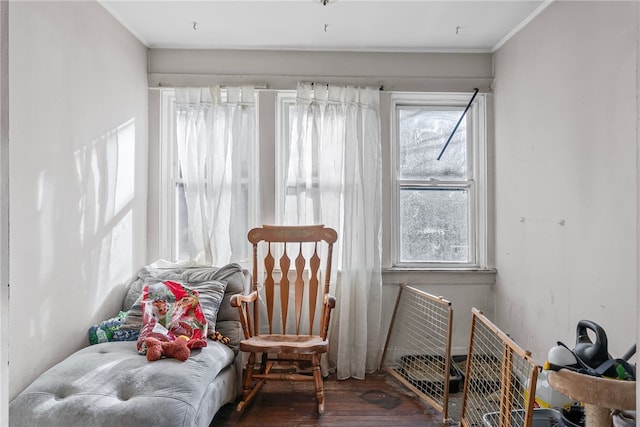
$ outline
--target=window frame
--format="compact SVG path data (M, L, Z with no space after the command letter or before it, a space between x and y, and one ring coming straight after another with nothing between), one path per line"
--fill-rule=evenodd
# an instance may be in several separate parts
M450 107L461 108L461 115L473 94L467 93L437 93L393 92L390 96L389 121L390 125L389 139L390 153L391 206L390 251L392 268L401 269L486 269L488 260L487 237L487 100L486 94L478 94L466 114L467 126L467 161L468 175L466 181L442 181L430 182L426 180L409 180L400 178L399 152L400 148L399 139L398 107ZM468 216L469 252L470 258L468 262L404 262L400 260L401 235L400 230L400 196L401 188L464 188L468 190Z

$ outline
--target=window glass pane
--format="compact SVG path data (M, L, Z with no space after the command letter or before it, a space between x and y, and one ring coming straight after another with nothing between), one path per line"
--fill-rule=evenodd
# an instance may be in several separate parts
M436 160L464 110L459 108L435 109L424 106L399 106L398 111L399 149L399 178L404 179L422 180L433 179L446 181L467 180L467 156L466 119L461 122L440 160Z
M470 258L468 222L468 191L464 189L456 189L413 188L409 189L401 189L400 194L400 262L469 262Z

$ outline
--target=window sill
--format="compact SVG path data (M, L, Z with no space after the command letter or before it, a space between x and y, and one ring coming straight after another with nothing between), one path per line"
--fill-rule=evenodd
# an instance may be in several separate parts
M442 284L460 284L469 285L473 284L484 285L495 285L497 270L493 268L485 269L431 269L399 268L395 268L387 268L382 270L383 284L395 285L401 283Z

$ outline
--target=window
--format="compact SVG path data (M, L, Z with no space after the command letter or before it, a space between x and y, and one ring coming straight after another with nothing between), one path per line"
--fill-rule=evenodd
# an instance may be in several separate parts
M470 94L393 94L391 98L392 162L393 179L392 240L393 264L397 267L484 267L486 263L484 215L485 209L485 97L479 94L464 117L448 145L443 149L470 99Z
M296 91L279 91L277 95L277 118L278 122L275 145L276 161L275 179L278 184L275 189L275 218L278 223L293 224L301 214L297 210L305 211L303 216L311 222L317 222L321 218L320 209L321 202L320 197L319 179L321 161L319 159L320 153L310 151L299 153L299 148L290 141L290 136L298 133L298 128L302 122L302 116L307 113L304 108L300 110L296 105ZM312 185L305 190L303 200L299 198L296 186L300 185L296 180L294 171L306 165L310 166L305 171ZM325 181L325 186L329 185L334 189L340 186L339 182L329 182ZM333 158L329 147L325 146L324 155ZM287 163L288 159L294 163ZM288 206L286 212L284 206Z
M160 229L159 250L160 258L172 260L184 259L187 255L186 203L184 196L184 186L179 171L175 133L176 127L175 92L171 89L165 89L160 92L161 101L160 140L161 147L160 154L160 163L159 219Z
M283 185L276 185L275 190L275 218L278 223L295 223L296 213L294 209L298 206L294 201L296 195L295 187L296 183L289 178L289 170L294 170L300 166L286 164L290 151L298 149L290 143L290 134L298 124L296 120L296 109L295 105L296 91L280 91L277 95L277 117L278 121L275 146L275 150L277 154L276 161L275 179L277 183L283 183ZM318 218L319 200L312 188L309 196L310 202L305 204L307 218ZM307 171L313 177L312 181L317 181L318 169ZM289 211L285 212L284 208L285 204L289 207ZM289 203L285 203L285 199L289 199ZM313 152L306 155L313 156ZM309 164L315 164L311 160Z
M200 104L189 104L188 108L176 108L176 91L164 88L161 93L161 167L160 216L161 238L159 251L160 257L175 260L187 260L194 245L190 240L190 233L195 240L216 242L205 249L211 251L211 258L241 262L249 260L250 252L246 237L246 231L256 223L256 210L258 191L257 179L253 166L256 162L255 108L252 101L248 104L241 100L239 91L218 90L216 97L222 104L206 100ZM181 161L178 156L179 140L188 142L180 148L185 152ZM188 201L196 208L190 213L187 207ZM224 132L232 128L237 131L232 136ZM202 230L199 235L193 236L193 230ZM253 97L253 88L249 88L251 97ZM193 147L189 152L185 146Z

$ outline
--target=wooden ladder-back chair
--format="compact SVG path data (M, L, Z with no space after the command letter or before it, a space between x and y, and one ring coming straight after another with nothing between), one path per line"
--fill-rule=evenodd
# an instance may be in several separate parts
M248 231L248 239L253 246L253 265L252 292L248 295L235 295L230 304L239 310L245 338L240 343L240 350L249 353L243 383L243 396L236 409L241 412L253 398L267 380L302 381L314 381L318 413L324 413L323 381L320 368L320 354L328 352L328 340L327 336L331 311L335 306L335 299L329 292L332 251L337 238L336 230L321 225L299 226L265 226ZM311 365L312 375L291 371L293 367ZM281 364L288 366L288 370L279 369L271 370ZM261 353L261 363L256 367L256 356ZM261 329L260 320L265 320L266 324ZM320 290L320 280L324 285ZM323 259L325 266L321 268Z

